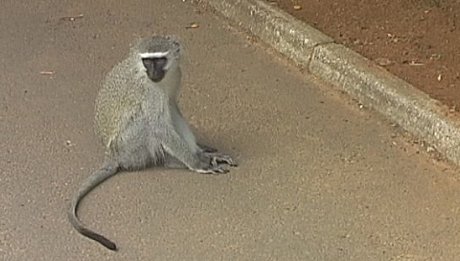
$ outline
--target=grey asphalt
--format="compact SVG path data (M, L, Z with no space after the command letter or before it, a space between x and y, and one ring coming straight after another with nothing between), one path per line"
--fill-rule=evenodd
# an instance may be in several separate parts
M180 0L92 1L7 1L2 2L0 12L0 260L457 260L460 255L460 187L455 169L442 161L438 161L385 120L298 70L283 58L232 28L223 20L204 8ZM180 101L185 114L202 140L235 156L241 165L226 175L214 176L196 174L183 170L148 169L140 172L121 173L103 184L86 198L80 209L81 220L117 243L120 252L111 252L75 232L68 223L66 213L70 198L83 180L103 162L103 150L92 131L93 103L104 74L126 54L130 43L137 37L154 33L178 34L186 48L184 87ZM195 22L198 28L188 28Z

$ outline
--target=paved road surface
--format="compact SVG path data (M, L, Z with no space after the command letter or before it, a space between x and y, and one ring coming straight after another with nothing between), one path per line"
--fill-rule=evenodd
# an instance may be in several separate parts
M303 75L281 58L250 40L208 11L180 0L92 1L18 1L6 0L0 10L0 260L319 260L454 260L460 256L460 186L453 171L445 164L439 163L400 136L390 124L371 112L362 109L342 95L329 92L328 88ZM179 35L187 48L185 83L181 103L186 115L205 141L236 156L240 163L239 168L224 176L199 175L185 171L156 169L120 174L102 185L81 205L81 218L89 225L115 241L121 247L118 253L111 252L76 233L67 222L66 212L70 198L84 178L102 163L103 152L92 130L93 102L103 76L115 62L123 58L131 41L136 37L153 33L171 33ZM72 21L61 17L84 15ZM186 29L192 23L198 23L198 28ZM39 74L51 70L53 75Z

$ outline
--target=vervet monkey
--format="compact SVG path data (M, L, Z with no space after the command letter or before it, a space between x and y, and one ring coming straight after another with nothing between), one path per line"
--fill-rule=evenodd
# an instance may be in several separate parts
M105 162L103 166L92 174L82 185L72 201L70 210L68 214L70 222L77 231L83 235L97 241L111 250L117 250L117 246L105 237L84 227L77 217L77 209L82 198L98 185L121 170L138 170L153 165L174 168L187 168L198 173L215 174L228 172L228 166L237 166L236 162L229 156L218 152L213 148L197 144L196 138L190 129L179 108L177 102L181 81L180 59L181 55L181 44L172 36L153 36L139 41L132 47L127 58L113 68L106 77L97 97L95 107L95 130L105 147Z

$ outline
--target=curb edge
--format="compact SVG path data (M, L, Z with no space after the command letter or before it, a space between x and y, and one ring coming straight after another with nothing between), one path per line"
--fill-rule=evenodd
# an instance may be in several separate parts
M335 89L344 91L353 98L382 114L390 120L398 124L405 130L431 145L443 156L455 164L460 165L460 128L458 123L446 116L438 102L406 82L373 63L368 59L342 45L334 43L333 39L305 23L298 20L289 14L260 0L200 0L236 24L293 61L299 66L330 85Z

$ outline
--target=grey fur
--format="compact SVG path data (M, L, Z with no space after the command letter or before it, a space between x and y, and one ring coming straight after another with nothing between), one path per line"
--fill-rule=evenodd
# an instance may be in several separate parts
M140 39L131 49L127 58L117 65L109 72L97 97L96 102L95 130L105 147L105 164L84 182L75 196L68 214L70 222L78 232L102 244L112 250L117 250L116 245L106 238L88 229L78 220L77 213L78 205L82 198L103 181L116 174L120 169L129 170L135 170L142 169L151 165L161 165L171 168L187 168L198 173L215 174L228 172L228 167L237 165L231 157L205 145L198 145L195 137L181 113L177 103L177 99L181 84L181 71L180 67L181 45L174 36L154 36L148 38ZM152 57L163 59L150 72L142 57L154 54ZM155 74L155 82L149 73L164 65L160 74Z

